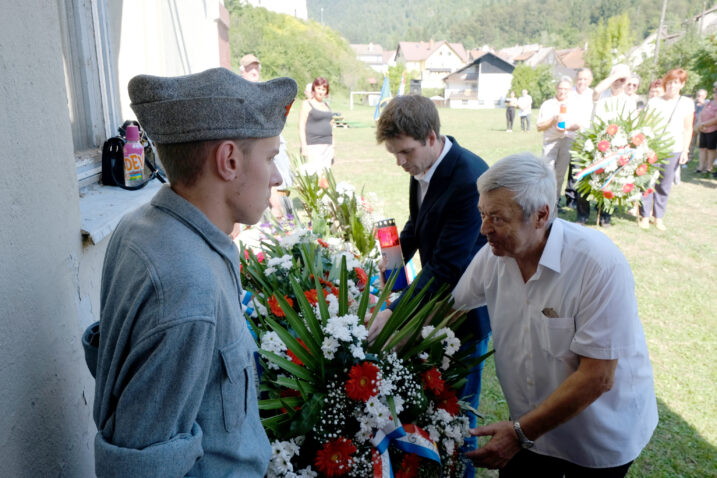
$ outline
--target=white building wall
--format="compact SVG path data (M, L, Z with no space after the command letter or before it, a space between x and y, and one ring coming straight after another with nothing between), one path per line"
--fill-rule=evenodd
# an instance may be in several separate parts
M5 2L0 37L2 52L0 59L0 144L4 145L0 159L0 206L3 212L3 225L0 229L0 446L1 475L11 477L94 477L93 441L96 430L92 418L94 382L85 364L80 338L84 328L99 317L100 275L107 239L95 245L83 240L80 230L82 222L66 84L60 25L61 8L42 0ZM212 1L168 2L160 0L107 0L111 20L117 87L122 96L122 119L131 117L126 96L127 80L137 73L182 74L218 65L218 39ZM182 34L178 36L172 26L182 26Z
M478 98L483 107L491 108L496 107L500 107L503 105L505 98L509 91L512 80L512 74L508 73L491 73L489 74L481 74L479 78L478 91Z

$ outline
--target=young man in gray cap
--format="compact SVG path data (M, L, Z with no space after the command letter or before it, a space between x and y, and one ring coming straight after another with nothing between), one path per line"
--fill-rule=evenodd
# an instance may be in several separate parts
M264 83L250 83L228 70L219 68L183 77L136 76L128 83L129 96L138 119L156 145L171 184L164 186L148 204L127 215L116 228L108 246L102 274L100 340L96 376L94 419L98 428L95 443L97 477L186 476L223 476L264 477L271 454L270 444L259 420L253 353L257 349L242 314L238 251L229 236L235 223L255 224L269 204L270 188L282 182L273 160L279 149L279 135L298 89L294 81L284 77Z

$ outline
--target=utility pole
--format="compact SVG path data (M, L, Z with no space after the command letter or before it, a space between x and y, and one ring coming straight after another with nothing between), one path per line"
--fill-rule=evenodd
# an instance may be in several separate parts
M661 37L664 23L665 11L666 13L667 0L663 0L661 16L656 38L655 52L654 59L654 64L657 65L659 54L660 45Z

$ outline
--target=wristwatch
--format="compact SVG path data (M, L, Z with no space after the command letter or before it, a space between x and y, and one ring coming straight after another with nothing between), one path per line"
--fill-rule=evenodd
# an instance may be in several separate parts
M520 445L523 449L529 449L534 446L535 442L527 438L527 437L522 430L520 425L518 421L513 422L513 427L519 439Z

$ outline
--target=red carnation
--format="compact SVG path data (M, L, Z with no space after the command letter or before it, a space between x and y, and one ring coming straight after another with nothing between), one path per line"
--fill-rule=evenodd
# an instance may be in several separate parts
M263 262L265 258L264 253L260 251L256 256L259 263L261 263Z
M355 400L366 402L372 397L378 394L378 376L379 370L377 366L369 362L364 362L361 364L357 364L352 367L349 373L349 379L344 386L348 397Z
M628 183L623 186L622 191L627 194L629 194L634 188L634 184L632 183Z
M413 478L417 476L420 469L421 457L418 455L410 453L405 454L401 463L400 469L395 476L398 478Z
M318 182L318 186L323 189L328 189L329 185L328 180L325 178L327 177L321 177Z
M355 267L354 270L357 276L358 280L358 284L359 286L363 286L368 283L368 278L366 272L362 269L358 267Z
M649 188L643 193L643 197L647 197L648 196L654 192L654 190L653 188Z
M268 303L273 314L278 317L283 317L285 316L284 312L279 304L278 300L274 294L269 299ZM289 296L284 296L285 300L288 302L289 306L293 307L293 300L288 297Z
M301 366L305 365L304 364L296 355L292 350L287 348L287 354L290 358L292 362ZM302 347L308 351L308 347L305 344L302 339L297 339L297 340L301 345Z
M325 241L319 238L320 239L317 239L318 244L325 248L328 248L329 246L329 244Z
M603 194L604 198L609 199L613 199L614 197L614 195L612 191L604 191Z
M596 169L595 174L601 174L605 172L604 168L601 168L597 170Z
M351 456L358 450L349 439L341 437L340 438L327 442L323 446L317 453L314 463L318 470L327 477L331 478L341 476L349 472L351 459Z
M619 129L617 125L615 124L610 124L607 128L606 133L612 136L616 134L617 133Z
M648 167L646 163L643 163L638 166L635 171L636 175L640 176L644 175L647 171Z
M629 159L628 157L624 156L620 156L618 160L619 165L622 166L623 166L628 163Z
M308 291L304 291L304 294L307 299L312 306L317 304L318 302L318 293L316 289L312 289Z
M423 373L422 376L424 384L424 389L428 389L432 391L435 395L439 396L443 392L444 388L444 382L441 375L440 371L434 367L429 370Z
M608 150L610 146L610 145L609 141L605 140L598 142L597 148L600 152L604 152Z
M439 396L437 398L437 408L446 410L451 416L457 416L460 412L460 407L458 403L458 398L455 390L450 388L445 388L444 392Z
M658 158L657 157L656 153L653 151L649 151L647 155L647 160L650 164L654 164L656 163Z
M644 142L645 138L644 134L640 133L638 133L631 138L631 141L634 146L638 146Z
M301 395L300 391L291 389L285 389L280 392L280 397L284 398L287 397L300 397ZM288 410L283 407L280 409L282 413L287 413ZM302 407L299 406L295 406L293 410L298 410Z

